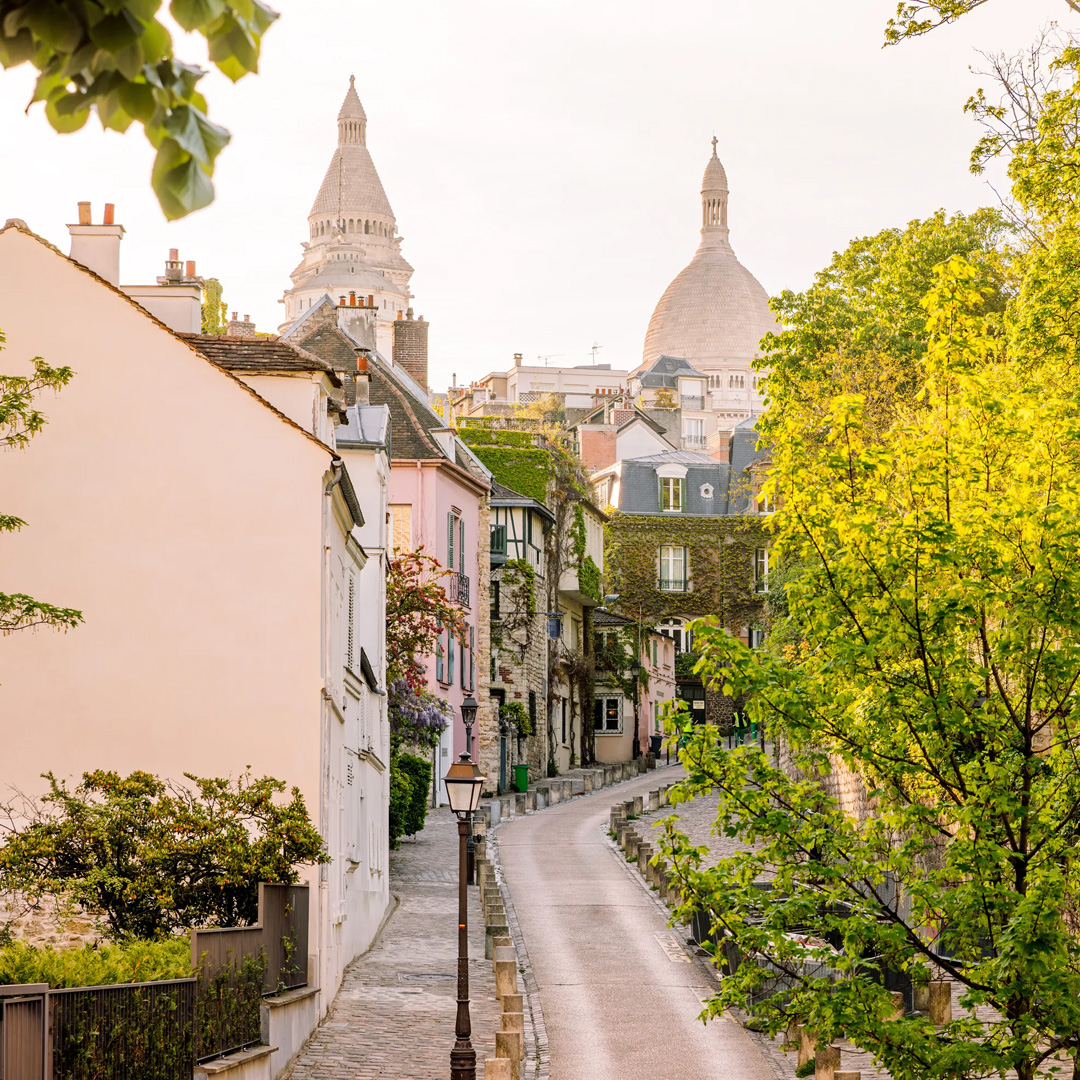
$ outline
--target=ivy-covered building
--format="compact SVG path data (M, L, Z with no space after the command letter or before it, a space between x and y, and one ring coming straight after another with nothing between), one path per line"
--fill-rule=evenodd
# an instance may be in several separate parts
M768 591L769 560L768 503L760 491L768 465L766 454L757 448L757 432L749 419L736 427L728 440L726 460L682 450L621 461L592 475L596 501L612 508L606 531L607 590L619 596L617 607L623 615L655 628L676 642L680 697L704 704L695 709L698 718L724 723L731 707L725 698L703 694L692 675L693 639L688 623L698 617L712 617L749 645L763 642L763 610Z
M507 525L519 516L514 507L531 504L516 537L506 531L507 561L497 568L493 559L493 578L499 581L499 625L492 628L492 645L502 639L492 687L503 692L503 707L521 701L527 711L529 699L509 696L518 693L540 693L539 723L523 718L517 708L504 710L505 719L524 720L533 732L519 748L516 735L509 739L513 752L531 764L535 773L559 773L593 759L593 635L591 613L601 602L604 549L603 526L607 519L588 497L586 478L564 428L530 419L471 417L459 422L458 434L501 487L503 506L498 510ZM506 610L516 611L526 586L533 587L545 658L543 684L529 671L535 634L523 652L519 645L506 646ZM508 567L512 542L515 554L537 560L541 521L543 530L542 574L529 579L522 565ZM493 515L493 540L502 544L502 534ZM511 638L520 642L524 627Z

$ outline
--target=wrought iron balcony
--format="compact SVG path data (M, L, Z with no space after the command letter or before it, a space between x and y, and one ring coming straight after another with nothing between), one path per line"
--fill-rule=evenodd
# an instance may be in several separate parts
M451 602L457 603L466 608L470 607L470 578L465 574L455 571L449 578L447 593Z
M681 579L665 578L661 577L659 581L659 590L665 592L684 592L688 591L688 583L687 579Z
M705 406L704 398L700 396L681 395L680 400L680 405L683 410L703 410Z
M707 448L707 438L704 436L683 436L684 447L687 449L703 449Z

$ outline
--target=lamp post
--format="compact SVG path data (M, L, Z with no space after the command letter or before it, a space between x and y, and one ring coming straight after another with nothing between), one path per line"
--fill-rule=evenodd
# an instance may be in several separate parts
M639 674L642 666L639 658L634 658L629 667L633 681L634 732L632 758L637 759L640 755L639 718Z
M472 815L478 806L485 778L468 753L464 753L449 769L444 779L449 803L458 820L459 854L458 969L457 989L456 1040L450 1054L451 1080L476 1080L476 1054L471 1042L471 1023L469 1007L467 905L466 875L467 869L467 843Z
M470 694L463 701L460 707L461 716L466 730L466 752L471 758L472 746L472 727L478 711L478 704L475 698ZM475 844L471 821L470 819L467 841L467 851L466 884L471 885L475 884Z

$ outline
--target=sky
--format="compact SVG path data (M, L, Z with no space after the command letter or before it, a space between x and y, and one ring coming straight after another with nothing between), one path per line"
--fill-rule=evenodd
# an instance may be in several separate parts
M265 36L260 73L233 84L214 70L201 83L212 119L234 132L215 172L215 204L178 222L166 222L148 185L153 152L134 125L125 136L102 132L95 117L77 134L61 136L49 129L39 104L26 112L34 78L28 65L0 73L0 221L16 216L65 251L78 200L91 200L95 222L109 200L126 228L121 265L122 283L152 283L172 247L223 283L227 306L275 331L283 312L279 302L308 234L306 218L336 144L336 115L352 73L368 116L368 145L395 213L413 275L414 310L430 322L430 385L437 390L509 366L516 351L528 362L577 365L596 361L630 369L639 362L649 315L667 285L691 258L699 239L701 178L715 133L729 180L731 237L736 254L771 294L802 287L850 240L945 209L967 211L997 201L985 178L970 176L967 159L979 134L963 103L982 84L980 52L1014 52L1026 47L1052 18L1072 29L1065 0L992 0L951 26L897 47L880 48L893 0L515 0L425 0L375 5L349 0L279 0L280 19ZM177 55L206 64L202 40L178 34Z

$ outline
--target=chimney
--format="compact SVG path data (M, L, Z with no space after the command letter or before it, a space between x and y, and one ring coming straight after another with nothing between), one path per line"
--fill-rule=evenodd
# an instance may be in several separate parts
M226 334L229 336L236 336L254 338L256 330L255 324L251 322L249 316L245 315L243 321L240 321L237 316L237 312L234 311L231 318L226 327Z
M521 366L523 358L523 353L513 353L514 366L516 367Z
M103 224L108 225L114 225L114 220L115 206L111 203L106 203L104 207Z
M185 264L185 276L188 278L194 278L196 275L196 262L193 260L188 260Z
M428 331L429 325L421 316L418 320L413 317L413 310L409 308L404 319L400 318L393 323L392 357L394 365L407 372L424 390L428 390Z
M122 225L113 224L112 204L107 204L109 209L104 222L98 225L92 224L91 203L82 201L78 205L78 223L67 225L71 239L70 257L115 286L119 285L119 262L120 242L125 231Z
M368 369L368 356L361 352L357 358L357 370L355 378L355 403L366 406L370 401L370 375Z
M350 291L349 296L349 306L352 307L356 306L356 295L355 291Z

